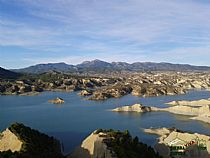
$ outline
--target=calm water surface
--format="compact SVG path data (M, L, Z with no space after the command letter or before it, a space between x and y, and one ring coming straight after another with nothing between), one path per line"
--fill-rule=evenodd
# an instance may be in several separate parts
M129 105L137 103L141 103L144 105L160 107L168 107L164 103L176 100L193 100L206 98L210 98L210 92L206 91L192 91L185 95L154 97L142 98L128 95L118 99L111 99L104 101L92 101L86 100L82 97L78 96L76 92L71 93L57 92L46 92L36 96L0 96L0 130L2 131L12 123L15 122L21 122L26 125L53 136L60 140L63 144L65 154L71 151L82 142L81 141L93 131L98 128L115 129L124 130L128 129L133 136L138 136L142 142L144 142L150 145L154 145L156 141L157 136L146 134L142 132L142 128L157 127L175 127L184 130L206 134L210 135L210 125L199 121L191 120L186 116L177 115L166 112L154 112L141 114L137 113L116 113L108 111L119 106ZM56 105L48 103L48 99L53 99L56 97L60 97L64 99L65 103L61 105Z

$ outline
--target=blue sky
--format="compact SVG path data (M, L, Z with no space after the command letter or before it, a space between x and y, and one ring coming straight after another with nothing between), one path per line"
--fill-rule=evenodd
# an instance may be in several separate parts
M210 0L0 0L0 66L7 68L20 68L39 63L60 62L65 62L69 64L76 64L86 60L98 59L110 62L115 61L124 61L130 63L140 61L183 63L198 65L210 65Z

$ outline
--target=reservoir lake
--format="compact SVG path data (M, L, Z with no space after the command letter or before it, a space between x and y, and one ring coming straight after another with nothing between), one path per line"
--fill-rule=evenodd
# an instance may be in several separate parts
M45 92L35 96L0 96L0 129L1 131L8 127L12 123L19 122L45 133L58 139L63 144L63 153L70 153L75 147L79 146L83 139L89 135L90 133L99 128L108 129L125 130L129 130L132 136L138 136L140 141L152 146L157 142L157 138L158 136L146 134L141 130L144 128L148 128L152 127L156 128L165 127L175 127L182 130L210 135L210 124L209 124L194 120L190 120L188 116L177 115L166 112L131 113L119 113L108 111L119 106L132 105L136 103L140 103L146 106L169 107L165 103L175 100L194 100L210 98L210 91L191 91L184 95L168 96L151 97L143 98L129 95L119 98L114 98L103 101L93 101L87 100L83 97L77 95L77 92L68 93L64 92ZM48 100L57 98L55 97L60 97L65 100L65 104L57 105L48 103Z

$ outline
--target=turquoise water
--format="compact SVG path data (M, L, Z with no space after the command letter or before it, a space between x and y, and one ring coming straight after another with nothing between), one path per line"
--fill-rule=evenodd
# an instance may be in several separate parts
M144 142L150 145L154 145L156 141L157 136L146 134L142 132L142 128L157 127L175 127L184 130L206 134L210 135L210 125L194 120L189 120L187 116L176 115L166 112L155 112L139 114L140 113L115 113L108 110L120 106L129 105L137 103L141 103L148 106L167 107L164 103L175 100L193 100L205 98L210 98L210 92L206 91L192 91L187 94L183 95L141 98L130 95L128 95L118 99L111 99L104 101L92 101L86 100L82 97L78 96L76 92L71 93L57 92L45 92L36 96L0 96L0 130L4 130L10 124L14 122L21 122L26 125L53 136L60 140L63 144L65 153L71 152L75 147L79 145L84 138L97 128L104 128L108 129L110 128L122 130L128 129L133 136L138 136L142 142ZM64 99L65 103L61 105L56 105L48 103L48 99L53 99L56 97L60 97Z

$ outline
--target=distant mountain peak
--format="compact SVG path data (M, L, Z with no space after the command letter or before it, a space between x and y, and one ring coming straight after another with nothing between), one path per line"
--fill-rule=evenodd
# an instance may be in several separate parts
M76 65L79 67L85 67L89 68L98 67L98 68L105 67L110 67L111 65L112 64L107 62L97 59L89 61L81 62L83 63Z
M80 64L94 63L103 62L104 63L108 63L108 62L97 59L93 59L95 60L85 61Z

